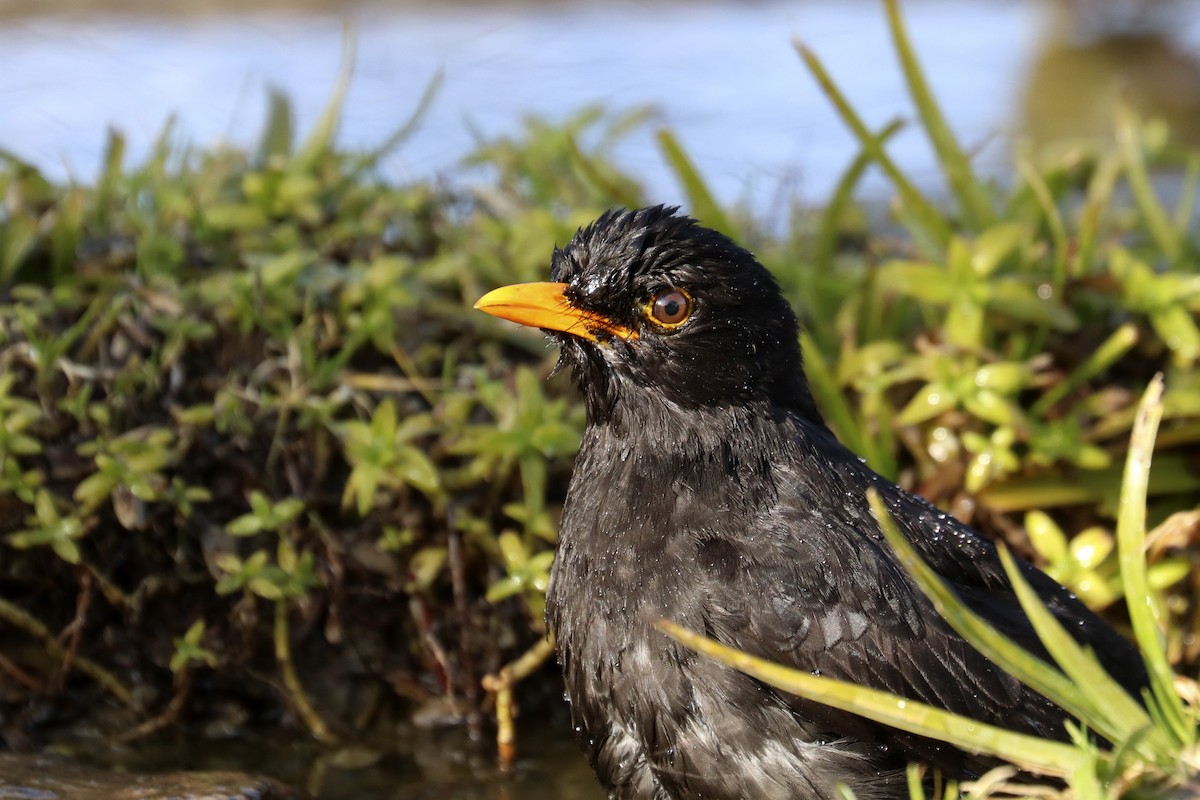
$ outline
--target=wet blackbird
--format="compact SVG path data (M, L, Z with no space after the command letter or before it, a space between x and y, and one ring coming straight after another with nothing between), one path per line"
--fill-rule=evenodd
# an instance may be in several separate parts
M960 778L981 773L990 761L783 693L685 649L652 626L663 617L745 651L797 668L886 690L1012 729L1063 739L1065 713L994 666L945 623L898 563L869 511L865 491L875 486L907 539L968 605L1013 639L1044 654L1010 588L991 544L965 525L876 474L837 441L821 420L802 371L796 318L771 274L745 249L668 207L609 212L552 255L551 282L510 286L489 293L476 306L491 314L550 331L586 402L588 421L563 513L547 606L579 738L602 784L614 798L832 798L837 781L848 783L860 799L907 797L902 767L916 759ZM1051 609L1136 697L1148 679L1130 644L1041 571L1025 564L1025 575Z

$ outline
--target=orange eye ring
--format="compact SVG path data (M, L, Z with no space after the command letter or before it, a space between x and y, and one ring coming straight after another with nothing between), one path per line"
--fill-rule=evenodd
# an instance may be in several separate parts
M644 310L645 315L652 323L661 328L670 330L679 328L689 320L693 312L694 304L690 294L682 289L673 287L658 291L647 304Z

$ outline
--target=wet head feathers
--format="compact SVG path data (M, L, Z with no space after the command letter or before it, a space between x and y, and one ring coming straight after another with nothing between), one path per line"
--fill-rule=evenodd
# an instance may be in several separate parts
M773 276L749 253L721 233L705 228L668 205L632 210L611 210L577 233L569 243L553 252L551 279L566 284L565 295L572 304L641 332L637 341L588 342L569 335L557 335L563 346L560 364L569 366L589 401L589 410L601 415L626 395L658 396L684 408L761 401L795 407L815 420L819 419L802 375L796 318ZM680 288L694 301L690 319L675 329L656 325L647 313L657 292Z

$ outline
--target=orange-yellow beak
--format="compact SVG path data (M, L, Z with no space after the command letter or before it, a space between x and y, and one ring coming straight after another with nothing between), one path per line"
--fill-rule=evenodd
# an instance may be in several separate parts
M538 282L512 285L493 290L476 302L475 308L498 317L529 326L567 333L594 341L600 341L599 334L628 340L639 338L637 331L615 323L603 316L572 305L563 294L568 284L562 283Z

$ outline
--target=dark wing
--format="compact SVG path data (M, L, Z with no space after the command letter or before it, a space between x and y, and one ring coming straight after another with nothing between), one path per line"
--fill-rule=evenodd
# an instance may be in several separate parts
M831 456L817 471L811 463L776 478L785 487L767 516L754 522L749 533L701 532L700 551L727 550L722 559L702 558L702 563L723 563L728 574L708 583L707 614L710 633L728 644L792 667L885 690L999 726L1058 739L1066 738L1065 713L982 656L943 620L898 563L874 522L864 495L871 484L883 493L900 528L932 567L952 583L959 595L997 628L1035 653L1045 653L1011 590L991 544L935 508L880 479L856 461ZM1133 689L1144 686L1147 678L1132 647L1054 581L1030 567L1026 573L1052 610L1085 642L1093 647L1123 684ZM990 765L942 745L796 698L787 701L799 714L837 734L887 742L905 753L955 774L975 772Z
M952 581L964 601L978 613L1031 651L1049 659L1016 598L992 543L921 498L903 491L872 473L867 477L875 482L887 499L900 528L922 556L938 573ZM1027 562L1018 560L1023 576L1048 608L1081 644L1091 648L1107 671L1136 699L1148 685L1148 678L1143 660L1132 644L1067 590L1043 572Z

